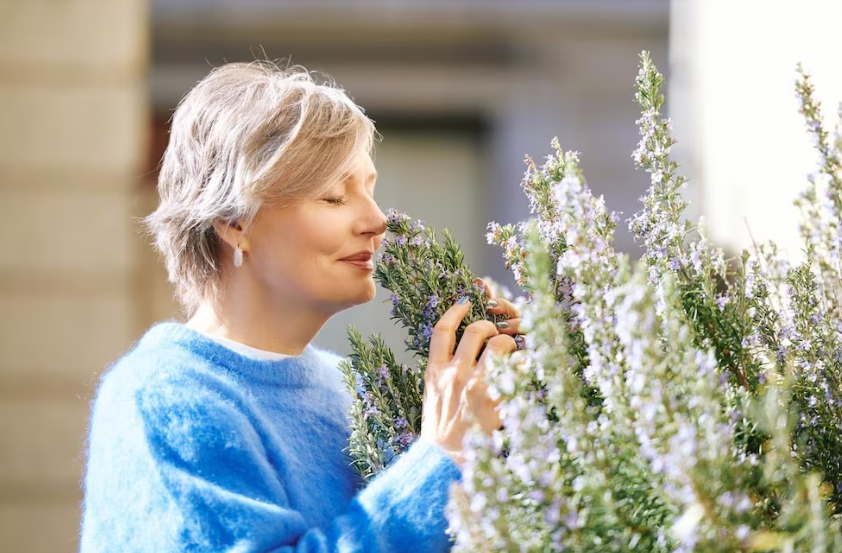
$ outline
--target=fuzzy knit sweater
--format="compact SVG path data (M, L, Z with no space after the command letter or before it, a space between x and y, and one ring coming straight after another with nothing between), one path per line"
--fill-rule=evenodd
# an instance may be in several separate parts
M451 483L461 478L458 468L438 446L420 441L363 489L346 452L349 434L347 411L349 398L336 367L339 358L309 345L301 356L272 361L248 358L178 323L169 322L153 326L133 348L103 375L93 406L89 434L81 536L81 553L257 552L444 552L450 549L444 512Z

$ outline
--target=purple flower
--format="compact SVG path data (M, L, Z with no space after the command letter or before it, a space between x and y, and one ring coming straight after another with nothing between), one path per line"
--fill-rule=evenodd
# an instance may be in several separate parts
M538 489L535 489L530 491L528 495L532 500L540 503L540 502L544 501L545 497L544 492Z
M570 530L576 530L579 526L579 517L577 512L574 511L567 514L564 519L564 523L566 527Z
M428 341L432 338L432 327L428 324L423 324L419 329L419 335L421 339Z
M390 209L387 214L387 222L391 225L398 225L402 223L406 222L410 220L409 216L403 213L397 211L393 209Z
M400 434L400 435L398 440L400 444L405 447L410 445L414 442L415 437L411 432L407 431Z

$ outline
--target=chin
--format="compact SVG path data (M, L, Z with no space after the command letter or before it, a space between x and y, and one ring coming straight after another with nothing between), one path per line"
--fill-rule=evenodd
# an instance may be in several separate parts
M357 305L367 303L371 301L375 298L376 294L376 287L373 280L369 289L360 294L358 301L354 304Z
M348 308L367 303L373 300L376 295L376 286L372 280L369 287L352 291L348 290L349 293L342 298L339 298L336 303L340 306L340 310L348 309Z

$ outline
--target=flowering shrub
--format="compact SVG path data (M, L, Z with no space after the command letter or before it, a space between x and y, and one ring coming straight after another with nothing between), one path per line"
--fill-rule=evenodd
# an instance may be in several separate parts
M553 142L554 153L540 167L528 158L523 184L534 218L518 225L489 227L489 241L502 247L506 262L525 291L522 328L527 329L526 349L495 361L489 372L490 391L499 401L504 427L488 437L477 428L468 436L462 482L454 487L448 514L455 552L506 551L842 551L839 518L842 513L842 351L840 305L842 274L842 135L825 132L809 78L801 71L797 87L801 108L822 160L798 203L805 216L801 229L806 253L803 263L791 267L772 244L761 245L731 261L706 238L703 221L696 225L684 219L683 178L669 155L673 142L669 121L662 117L662 77L644 52L636 85L641 139L631 158L651 176L651 185L629 225L645 252L637 264L613 249L613 232L618 220L588 188L575 155Z

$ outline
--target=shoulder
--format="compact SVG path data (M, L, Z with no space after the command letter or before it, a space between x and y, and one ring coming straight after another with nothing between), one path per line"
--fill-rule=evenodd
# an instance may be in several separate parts
M261 447L253 409L246 392L213 363L213 359L161 339L148 343L145 338L106 372L103 377L92 409L90 437L91 446L118 448L128 451L149 451L155 458L168 459L182 466L211 462L219 456L243 455ZM127 448L128 440L135 444ZM238 457L240 464L247 462Z
M205 372L208 364L206 359L180 344L176 337L180 325L170 324L163 324L152 327L121 357L103 372L99 385L99 395L106 393L114 393L120 390L133 390L142 385L181 375Z
M314 346L309 346L313 353L314 357L322 371L327 374L341 377L340 363L346 358L332 351Z
M308 349L318 368L320 378L323 384L330 388L334 389L343 395L348 393L344 383L344 379L340 364L346 358L332 351L310 345Z
M178 339L180 325L170 324L153 327L122 357L105 371L101 379L93 405L93 417L111 417L127 410L143 417L159 412L181 411L195 407L207 407L222 402L236 402L241 394L234 383L215 367L212 356L206 356L189 347L185 347Z

